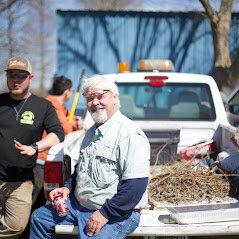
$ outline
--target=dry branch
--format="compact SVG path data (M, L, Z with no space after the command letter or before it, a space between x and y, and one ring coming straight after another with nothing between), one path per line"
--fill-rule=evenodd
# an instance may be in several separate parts
M150 182L149 185L149 193L151 201L155 204L160 203L172 204L177 205L181 204L221 202L229 200L230 183L225 175L213 172L206 168L202 166L198 166L196 171L193 170L193 166L191 162L183 161L185 162L179 162L173 165L169 166L162 166L159 171L152 169Z

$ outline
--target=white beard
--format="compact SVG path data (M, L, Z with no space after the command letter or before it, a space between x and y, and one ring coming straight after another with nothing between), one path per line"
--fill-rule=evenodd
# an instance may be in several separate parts
M96 122L98 124L102 124L108 120L108 117L106 109L101 109L100 111L96 112L90 112L92 117L95 123Z

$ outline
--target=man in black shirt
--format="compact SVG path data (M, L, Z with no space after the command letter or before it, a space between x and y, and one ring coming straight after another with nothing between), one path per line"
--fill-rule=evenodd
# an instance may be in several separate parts
M30 83L33 78L31 64L25 57L12 57L8 62L6 71L7 77L7 82L9 93L0 94L0 238L17 238L24 229L27 224L31 212L33 181L33 169L35 166L38 152L42 151L64 140L64 133L56 114L54 107L46 100L40 97L33 95L29 90ZM45 129L48 135L42 140L42 134Z

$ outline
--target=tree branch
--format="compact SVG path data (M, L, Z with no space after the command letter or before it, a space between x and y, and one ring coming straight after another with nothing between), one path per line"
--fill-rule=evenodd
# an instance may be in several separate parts
M216 11L214 11L208 0L199 0L200 2L203 6L205 10L206 14L211 21L215 24L217 24L218 20L218 15ZM224 0L226 1L228 0Z
M10 0L9 2L1 7L0 8L0 13L1 13L8 9L14 4L18 1L20 0Z

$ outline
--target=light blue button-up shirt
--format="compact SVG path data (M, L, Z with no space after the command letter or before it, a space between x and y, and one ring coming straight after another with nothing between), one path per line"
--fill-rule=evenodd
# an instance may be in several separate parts
M79 159L77 173L77 181L75 195L81 204L83 206L90 209L100 209L107 199L112 198L117 192L117 187L122 180L149 177L150 153L150 148L149 141L144 133L137 125L118 111L113 114L113 116L103 124L97 128L96 124L88 130L82 143ZM147 205L148 201L147 192L146 191L137 207L143 207Z

